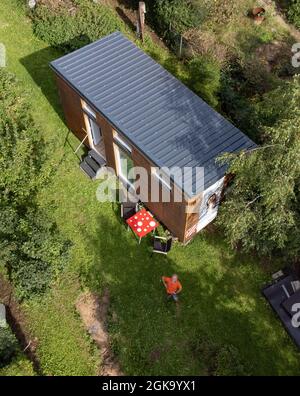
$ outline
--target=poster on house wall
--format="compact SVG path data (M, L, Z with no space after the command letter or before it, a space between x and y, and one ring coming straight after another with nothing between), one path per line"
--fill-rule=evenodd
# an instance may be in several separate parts
M199 221L197 227L197 233L204 228L213 221L216 217L218 213L219 205L224 184L224 177L221 179L212 186L205 190L203 194L203 198L200 209L199 214Z

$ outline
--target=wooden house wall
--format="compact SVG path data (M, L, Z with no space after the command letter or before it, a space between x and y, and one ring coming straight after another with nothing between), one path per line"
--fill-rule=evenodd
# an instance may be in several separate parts
M64 113L65 117L66 123L69 128L81 142L87 135L85 127L84 116L82 111L81 100L80 96L61 78L58 76L56 76L56 80L59 92L60 98ZM85 145L89 146L88 139L85 140Z

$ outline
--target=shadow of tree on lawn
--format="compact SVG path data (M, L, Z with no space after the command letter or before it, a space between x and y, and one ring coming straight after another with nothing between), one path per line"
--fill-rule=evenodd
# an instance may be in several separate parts
M230 361L229 370L232 375L239 375L240 365L248 374L281 374L294 372L294 367L299 367L300 363L288 337L275 320L273 314L260 294L260 289L264 281L252 267L245 262L239 267L239 260L221 244L219 260L223 263L221 269L210 262L210 255L215 255L215 247L206 241L207 252L205 257L201 255L202 241L199 237L190 245L186 247L175 245L170 254L166 257L159 255L150 256L151 248L147 238L139 245L130 231L116 220L113 213L97 217L97 232L92 234L85 229L80 231L87 242L87 249L92 257L90 265L85 270L86 284L94 290L101 291L107 285L111 294L111 304L109 328L114 351L118 356L126 374L134 375L187 375L210 374L208 367L217 364L211 357L203 355L203 349L194 347L202 340L206 340L218 350L228 346L236 351L241 362ZM162 275L170 275L177 272L183 284L183 291L180 301L180 311L176 310L175 304L166 302L164 289L160 281ZM286 348L290 353L290 362L286 362Z

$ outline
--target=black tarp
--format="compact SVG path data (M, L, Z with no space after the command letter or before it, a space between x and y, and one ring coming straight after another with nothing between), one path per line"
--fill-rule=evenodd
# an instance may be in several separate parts
M294 293L291 285L291 281L298 280L294 274L289 274L282 279L272 284L265 287L262 291L263 294L273 309L277 314L281 320L286 330L300 350L300 327L294 327L292 323L292 315L288 313L284 306L284 305L288 306L287 302L291 299L293 299L293 303L300 303L300 293ZM290 297L287 296L286 292L290 293ZM294 300L297 295L299 299Z

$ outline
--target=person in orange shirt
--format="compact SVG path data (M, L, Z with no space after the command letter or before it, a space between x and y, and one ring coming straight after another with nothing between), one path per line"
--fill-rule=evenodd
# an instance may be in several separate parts
M178 279L178 276L175 274L171 276L173 277L167 277L163 276L162 279L162 281L166 289L168 295L168 299L173 298L174 302L178 302L178 295L182 290L182 286Z

